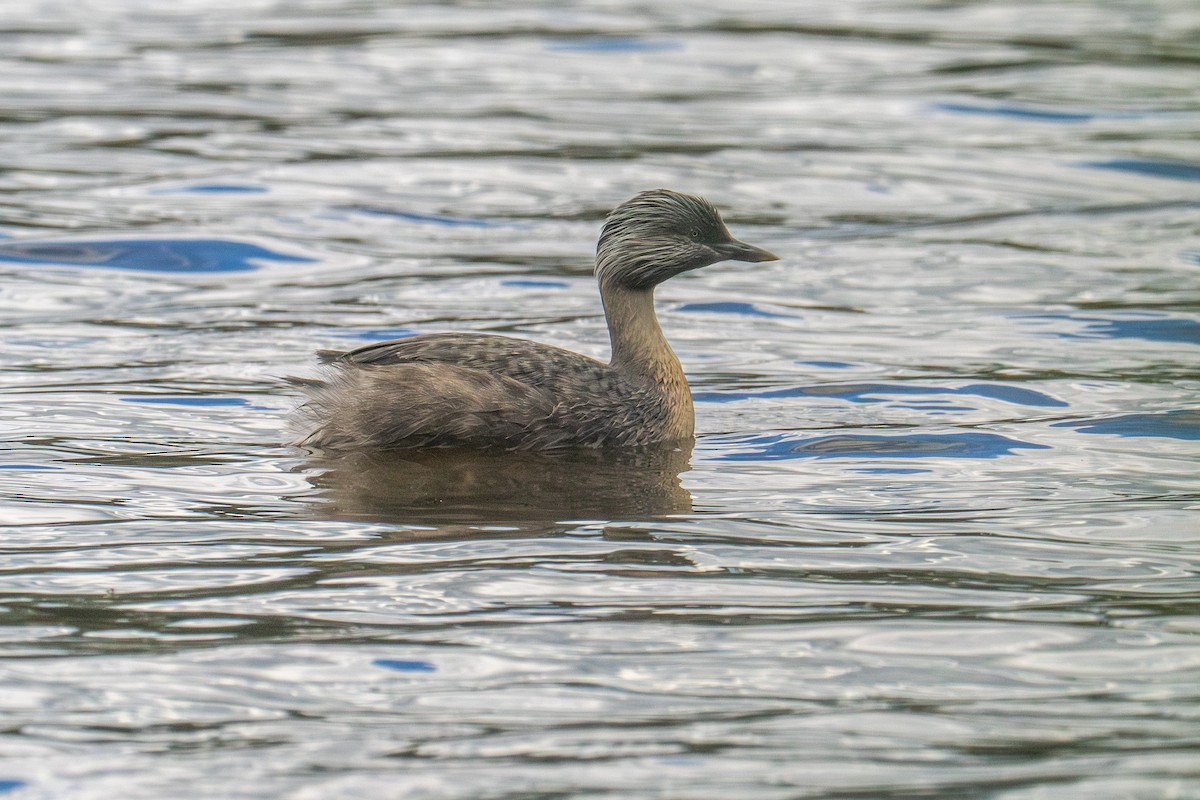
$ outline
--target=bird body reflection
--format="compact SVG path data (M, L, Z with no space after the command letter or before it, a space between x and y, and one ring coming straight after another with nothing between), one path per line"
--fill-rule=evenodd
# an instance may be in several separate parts
M306 465L314 474L312 481L321 491L319 505L322 515L337 518L445 526L486 524L545 527L547 523L569 520L637 520L692 511L692 496L680 482L680 474L688 469L692 450L691 441L680 447L575 449L552 452L457 449L422 449L313 458Z

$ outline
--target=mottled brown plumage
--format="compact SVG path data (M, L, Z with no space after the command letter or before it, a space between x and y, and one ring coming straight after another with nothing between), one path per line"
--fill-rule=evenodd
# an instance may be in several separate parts
M320 351L326 367L323 379L295 379L310 397L301 409L312 429L296 444L325 452L352 452L431 447L538 449L664 444L691 439L694 429L694 414L688 382L658 323L653 306L653 287L674 275L723 260L764 261L777 259L775 255L732 238L715 208L704 199L666 190L641 192L608 215L598 244L595 270L609 329L613 357L608 363L553 346L497 335L451 333L431 334L370 345L345 353Z

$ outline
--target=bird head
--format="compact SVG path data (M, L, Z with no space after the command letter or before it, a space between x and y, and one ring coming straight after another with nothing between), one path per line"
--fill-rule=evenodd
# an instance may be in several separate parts
M664 189L656 189L642 192L614 209L606 218L598 243L595 272L598 282L635 290L647 290L677 274L727 260L754 262L778 260L776 255L733 238L713 205L703 198Z

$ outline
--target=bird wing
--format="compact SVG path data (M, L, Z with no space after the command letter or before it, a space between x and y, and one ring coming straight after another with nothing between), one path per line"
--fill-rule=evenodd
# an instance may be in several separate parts
M531 433L536 430L544 432L557 404L552 394L503 375L451 364L401 363L329 371L325 381L303 386L309 398L302 411L319 426L296 444L327 451L343 451L447 446L517 448L528 446Z
M514 338L490 334L452 333L435 333L373 343L349 351L319 350L318 355L322 363L373 364L381 365L419 361L446 363L458 363L463 360L463 356L473 353L502 353L508 346L515 347L531 343Z
M292 381L310 396L302 412L317 427L298 444L328 450L449 446L519 448L556 446L559 437L565 445L582 430L595 430L598 437L606 424L619 417L622 399L630 390L607 364L575 352L526 340L490 334L431 334L372 344L348 352L320 351L325 367L323 379Z
M324 363L339 367L389 366L404 364L439 364L459 366L505 377L555 393L586 385L593 392L606 392L616 377L609 366L593 358L555 346L500 335L461 333L437 333L371 344L348 352L319 351L318 355Z
M346 352L323 350L317 352L323 363L365 364L381 365L417 362L455 364L480 368L502 368L516 361L538 358L556 361L566 358L593 360L564 349L523 339L491 334L455 333L435 333L375 343Z

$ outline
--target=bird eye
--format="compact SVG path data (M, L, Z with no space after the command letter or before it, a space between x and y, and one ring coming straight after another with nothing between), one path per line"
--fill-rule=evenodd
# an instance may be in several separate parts
M694 240L699 240L701 237L701 230L694 228L689 233L690 237Z

